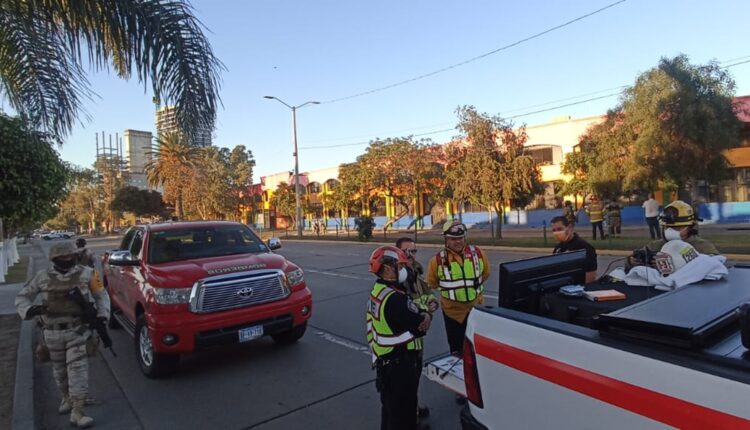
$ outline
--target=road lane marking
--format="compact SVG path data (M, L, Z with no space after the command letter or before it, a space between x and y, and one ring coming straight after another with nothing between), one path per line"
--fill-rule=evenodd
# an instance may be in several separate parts
M312 269L302 269L308 273L314 273L323 275L340 277L352 279L363 280L372 280L372 277L367 277L338 273L329 271L325 271Z
M327 341L361 353L370 356L371 354L369 347L341 337L335 335L318 329L316 333L318 336Z

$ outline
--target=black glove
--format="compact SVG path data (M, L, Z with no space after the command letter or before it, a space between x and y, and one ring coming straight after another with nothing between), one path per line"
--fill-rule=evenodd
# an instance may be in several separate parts
M46 306L37 305L33 305L35 306L31 306L27 311L26 316L27 320L36 316L41 315L46 312Z
M101 322L99 323L101 323L106 326L108 321L108 318L106 317L100 316L96 318Z

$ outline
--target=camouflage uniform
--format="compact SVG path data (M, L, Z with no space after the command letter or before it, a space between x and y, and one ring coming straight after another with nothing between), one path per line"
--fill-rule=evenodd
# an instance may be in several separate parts
M95 266L95 258L93 253L89 249L85 248L79 248L77 251L78 260L78 264L92 268L96 267Z
M77 264L63 272L55 267L40 271L21 290L16 297L15 304L19 315L24 319L28 319L37 314L41 315L44 339L49 349L55 379L63 398L59 409L60 413L71 412L70 423L82 428L93 424L93 419L84 414L83 408L88 392L88 365L86 345L93 333L81 322L82 308L67 297L67 293L75 287L79 288L84 296L96 304L97 312L100 317L108 318L110 305L109 298L96 274L91 268ZM63 242L54 245L50 250L50 260L60 257L77 258L73 243Z

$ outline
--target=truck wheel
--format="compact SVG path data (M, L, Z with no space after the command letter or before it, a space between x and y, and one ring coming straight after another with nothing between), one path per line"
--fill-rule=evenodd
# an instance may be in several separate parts
M276 334L270 335L277 344L290 344L295 342L301 338L304 334L307 326L307 322L304 323L287 331Z
M176 370L179 359L179 355L169 355L156 353L153 349L153 341L144 316L140 314L137 318L135 330L135 352L138 363L144 375L150 378L158 378L172 374Z

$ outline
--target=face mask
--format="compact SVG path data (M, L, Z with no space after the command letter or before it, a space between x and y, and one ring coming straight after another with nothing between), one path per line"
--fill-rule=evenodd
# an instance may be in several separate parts
M408 273L406 268L403 267L399 270L398 275L398 283L400 284L405 283L408 277Z
M664 231L664 239L668 241L675 240L681 240L680 232L678 230L671 228L669 228Z
M56 270L57 270L64 273L71 269L76 263L76 261L72 259L58 259L53 261L53 264Z
M556 240L557 240L560 242L566 241L564 240L567 239L567 232L566 230L562 230L560 231L553 231L552 233Z

